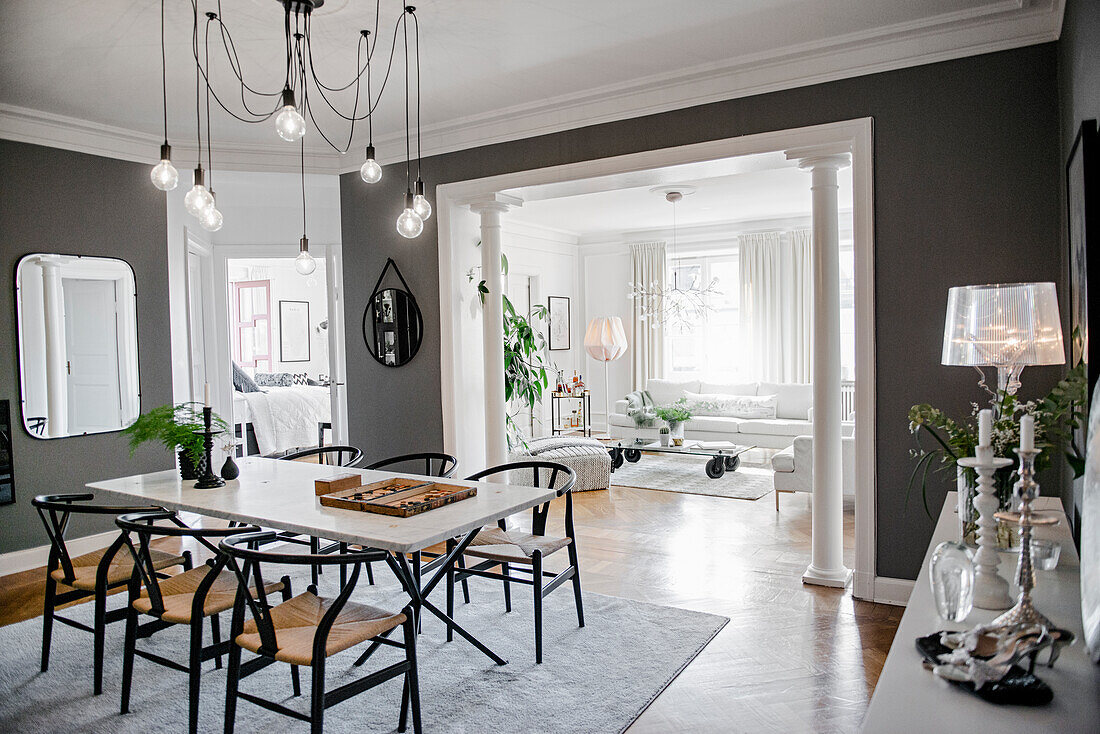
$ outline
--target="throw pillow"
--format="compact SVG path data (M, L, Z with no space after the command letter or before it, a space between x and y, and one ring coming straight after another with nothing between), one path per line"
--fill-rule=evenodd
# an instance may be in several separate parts
M650 427L654 425L656 420L656 416L652 399L646 391L636 391L626 395L626 400L628 404L627 415L630 416L638 427Z
M744 395L710 394L702 394L687 392L685 398L693 415L700 416L733 417L747 419L776 419L777 395L748 396Z
M243 393L260 392L260 388L254 380L234 361L232 364L232 379L235 390Z
M255 381L258 386L265 387L289 387L294 385L293 376L289 373L284 372L280 373L256 373L255 377Z
M292 381L294 385L308 385L311 381L306 373L294 373L292 376Z

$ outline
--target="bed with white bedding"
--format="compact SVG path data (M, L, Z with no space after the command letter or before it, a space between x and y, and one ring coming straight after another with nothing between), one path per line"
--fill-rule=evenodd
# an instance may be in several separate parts
M254 431L256 443L259 453L265 455L284 452L293 449L318 445L318 424L331 422L330 392L328 387L304 385L285 387L262 387L259 392L234 392L233 417L234 423L241 428L239 437L245 439L247 448L249 427Z

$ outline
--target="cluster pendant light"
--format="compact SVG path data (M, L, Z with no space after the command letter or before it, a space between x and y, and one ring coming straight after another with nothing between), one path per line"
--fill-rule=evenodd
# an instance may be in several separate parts
M307 212L304 153L304 141L301 145L301 181L303 234L300 240L300 250L294 264L296 271L303 276L308 276L316 270L316 262L309 251L309 244L306 232Z
M198 0L191 0L193 12L193 52L196 68L196 103L198 158L192 188L184 198L187 211L198 218L203 227L214 232L224 223L211 189L212 161L210 130L210 98L237 121L260 124L273 118L276 132L280 139L303 146L310 124L328 145L342 154L350 149L357 121L367 120L369 139L360 173L364 182L372 184L381 180L383 171L377 160L373 140L373 114L383 95L393 63L399 31L402 35L405 60L405 97L407 190L403 210L397 221L397 232L408 239L419 235L432 212L421 175L419 34L415 6L404 6L395 26L385 76L376 96L371 86L371 62L377 46L380 0L376 0L374 31L360 30L355 75L347 84L326 84L318 76L312 60L311 23L313 11L323 6L325 0L283 0L287 71L278 91L265 92L243 78L243 70L230 30L219 12L206 12L205 57L200 59L200 48ZM161 1L162 90L164 105L165 141L161 149L161 159L151 171L151 180L158 189L170 191L178 184L178 173L170 161L171 149L167 141L167 107L164 5ZM217 93L211 82L210 49L211 30L221 39L230 69L239 86L231 95ZM314 116L312 102L319 97L330 111L351 125L344 146L332 142L337 137L323 130ZM409 23L410 16L413 24L416 68L416 181L412 177ZM207 170L202 167L201 87L206 84ZM332 100L336 93L355 94L350 111L341 111ZM308 273L316 266L308 252L308 240L303 231L298 262L308 262ZM366 76L366 104L361 104L359 87ZM239 97L240 105L227 106L226 101ZM302 159L304 219L304 149Z

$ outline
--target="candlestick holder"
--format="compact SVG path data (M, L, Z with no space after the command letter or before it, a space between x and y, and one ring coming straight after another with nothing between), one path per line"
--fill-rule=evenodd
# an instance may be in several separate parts
M212 408L204 406L203 413L205 430L193 432L203 436L206 465L205 470L193 487L197 489L208 489L217 488L225 485L225 481L213 471L212 449L214 436L223 432L212 430Z
M999 575L998 570L1000 559L997 552L998 540L996 512L999 506L994 479L995 472L1012 464L1012 459L994 457L992 447L978 447L975 457L959 458L958 465L972 469L977 473L977 496L973 503L979 514L978 525L977 551L975 558L974 606L984 609L993 610L1007 609L1013 605L1007 580Z
M1035 586L1036 579L1031 560L1031 527L1056 524L1059 518L1033 512L1030 505L1039 495L1039 485L1034 479L1034 462L1040 451L1032 449L1019 449L1015 452L1020 456L1019 479L1014 488L1014 496L1019 501L1019 512L999 512L995 514L998 519L1018 525L1020 529L1020 555L1016 580L1021 592L1015 606L994 620L993 626L1039 625L1049 628L1055 627L1046 617L1036 610L1032 602L1031 593Z

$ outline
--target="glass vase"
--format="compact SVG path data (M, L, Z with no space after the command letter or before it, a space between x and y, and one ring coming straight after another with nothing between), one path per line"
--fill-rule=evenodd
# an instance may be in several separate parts
M937 546L933 554L929 569L929 577L933 598L939 616L949 622L963 622L973 609L974 585L974 569L973 558L968 548L963 544L951 541L945 541Z
M679 421L668 421L670 436L672 445L677 446L683 445L684 439L684 423Z
M977 548L977 527L978 513L973 503L977 490L977 476L974 470L957 466L958 515L960 526L960 537L969 548ZM993 476L999 503L998 511L1012 511L1013 507L1013 486L1017 478L1014 467L1010 466L996 471ZM1018 550L1019 538L1016 526L997 521L998 550Z

